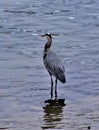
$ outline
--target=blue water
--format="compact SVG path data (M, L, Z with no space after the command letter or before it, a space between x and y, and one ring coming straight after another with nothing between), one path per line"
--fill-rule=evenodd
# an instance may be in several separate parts
M42 0L41 1L31 0L26 1L26 0L4 0L0 2L0 128L12 130L54 130L58 129L63 130L69 129L67 130L86 130L89 125L92 129L97 130L99 129L99 101L98 103L99 97L99 2L96 0L58 0L54 1ZM40 35L48 32L52 34L53 39L52 50L56 52L60 56L63 61L66 71L67 84L58 83L58 98L64 98L66 105L59 107L48 106L43 102L50 98L50 78L48 73L45 69L42 59L43 53L43 49L47 39L40 38Z

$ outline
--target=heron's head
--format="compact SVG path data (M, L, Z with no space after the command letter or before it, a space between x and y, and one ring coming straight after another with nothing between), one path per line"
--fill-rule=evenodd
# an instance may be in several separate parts
M52 39L52 37L50 33L46 33L46 34L40 36L42 37L46 37L48 41Z

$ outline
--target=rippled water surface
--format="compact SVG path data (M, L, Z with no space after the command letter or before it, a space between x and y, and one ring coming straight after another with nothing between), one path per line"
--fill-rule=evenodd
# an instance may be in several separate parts
M34 0L2 0L0 3L0 129L17 130L58 130L56 129L65 130L85 130L90 129L95 130L99 130L99 0L54 0L56 1L42 0L38 1ZM58 53L63 61L66 71L67 83L65 84L58 82L58 98L65 99L65 105L59 105L61 104L53 105L44 103L44 101L50 98L50 78L42 62L43 48L46 41L45 39L40 38L40 34L48 33L52 33L53 39L53 44L51 49Z

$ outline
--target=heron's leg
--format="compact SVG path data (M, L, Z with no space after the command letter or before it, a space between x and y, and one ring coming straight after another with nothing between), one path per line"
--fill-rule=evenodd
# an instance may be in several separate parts
M55 84L55 98L57 98L57 79L56 77Z
M51 98L53 98L53 79L51 74Z

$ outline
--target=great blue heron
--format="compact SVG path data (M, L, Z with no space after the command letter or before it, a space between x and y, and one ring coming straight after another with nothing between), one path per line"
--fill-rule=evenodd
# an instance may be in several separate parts
M43 61L46 68L50 75L51 79L51 99L53 96L53 80L52 76L54 76L56 78L55 81L55 96L57 99L57 79L61 81L63 83L67 82L66 81L65 74L65 69L60 59L56 54L56 53L50 50L50 49L52 42L52 38L51 34L43 34L45 35L41 35L41 37L46 37L47 39L47 41L45 45L44 50Z

